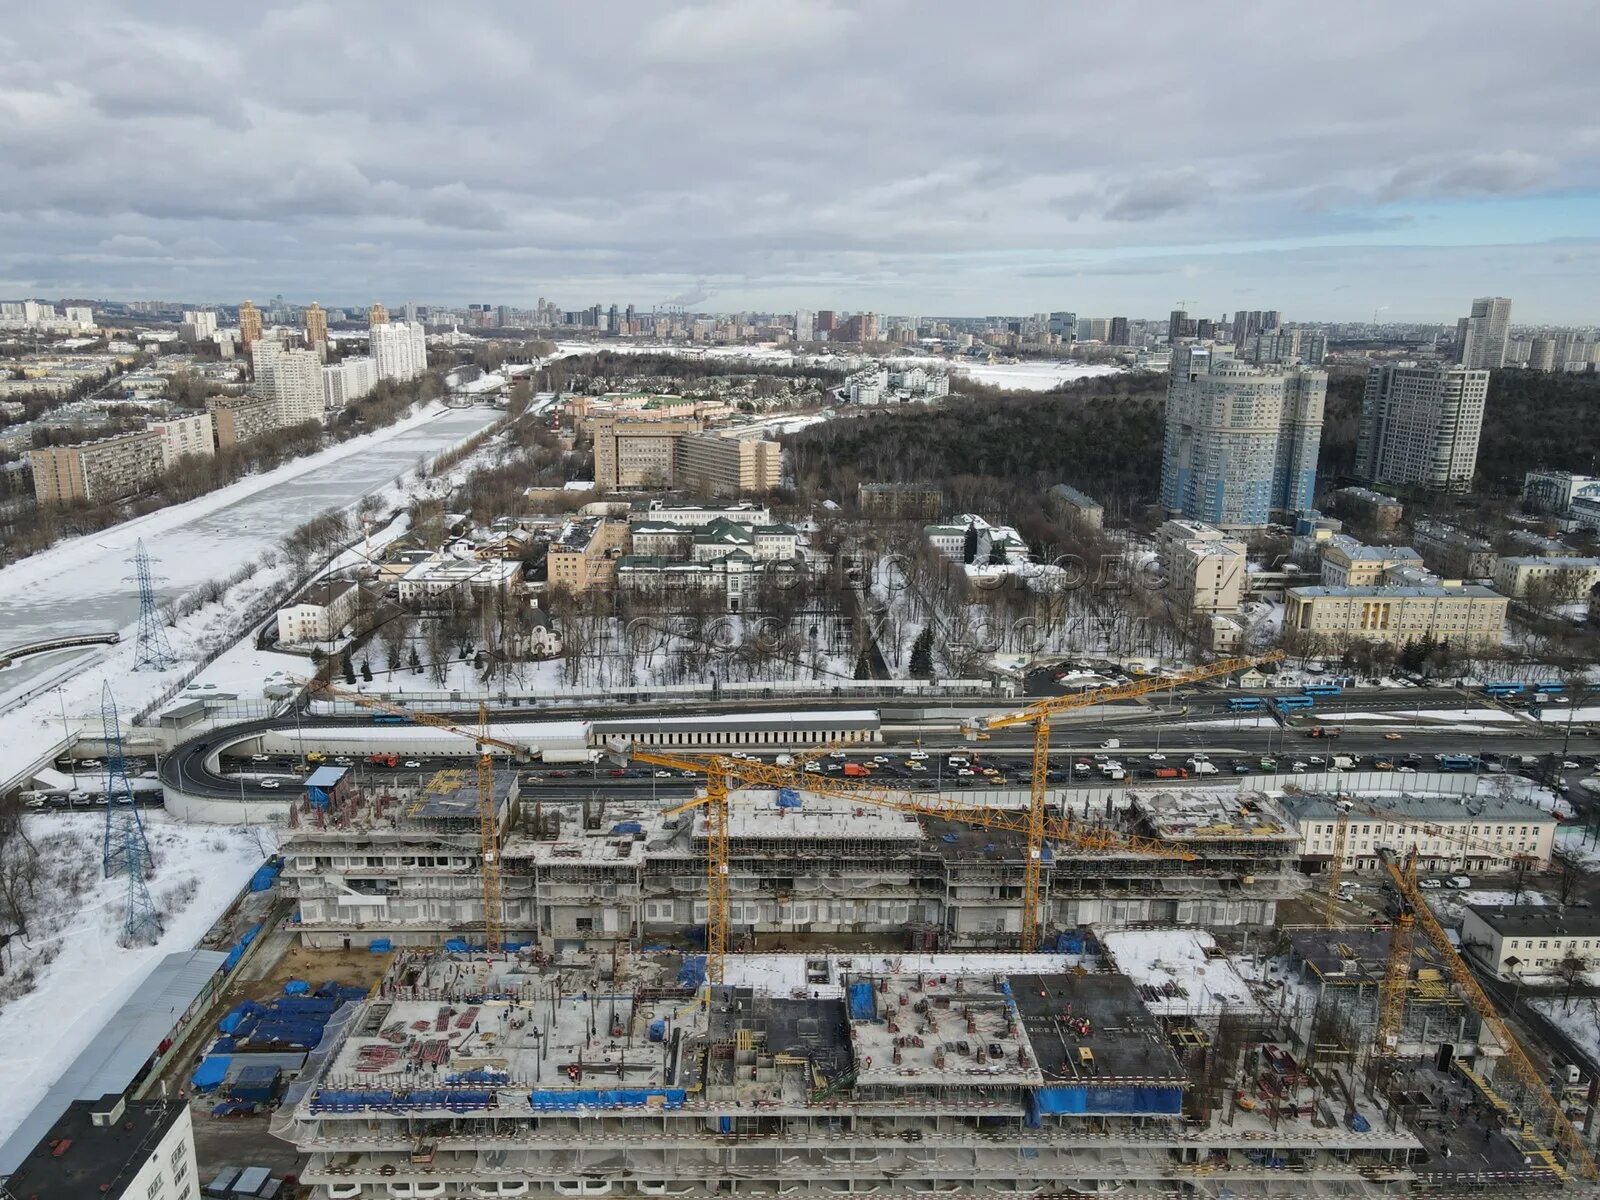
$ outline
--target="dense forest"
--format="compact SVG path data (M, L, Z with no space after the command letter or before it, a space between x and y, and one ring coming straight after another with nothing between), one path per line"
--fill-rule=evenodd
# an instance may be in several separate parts
M1526 472L1543 467L1588 474L1600 473L1600 374L1553 374L1519 370L1500 370L1491 375L1478 459L1477 484L1478 492L1518 495Z
M1002 394L954 397L943 407L874 412L813 426L786 438L797 487L820 498L853 501L858 482L937 482L953 493L949 507L960 509L962 497L1038 492L1064 481L1097 497L1112 513L1131 517L1158 497L1166 377L1157 375L1117 375L1077 381L1059 390L1035 395Z

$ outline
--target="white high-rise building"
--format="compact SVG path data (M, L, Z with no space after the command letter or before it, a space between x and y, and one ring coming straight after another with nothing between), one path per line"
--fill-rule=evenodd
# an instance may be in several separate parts
M206 310L197 310L183 312L183 324L191 333L192 340L204 340L214 335L217 330L217 313Z
M813 314L805 310L797 310L794 315L795 338L796 342L804 343L814 340L815 335Z
M331 411L341 409L351 402L367 395L376 387L378 380L377 366L375 360L367 355L345 359L336 364L324 367L322 373L324 408Z
M91 330L95 328L96 324L92 308L87 306L69 306L64 309L64 320L82 330Z
M321 358L316 351L287 348L274 339L264 339L253 347L256 393L272 401L276 422L279 427L320 419L324 409L324 395Z
M1369 481L1418 486L1445 491L1469 490L1474 474L1489 379L1489 369L1403 363L1371 367L1365 387L1356 456L1356 474Z
M1511 299L1502 297L1484 297L1473 300L1470 316L1458 320L1457 340L1458 364L1476 370L1495 370L1505 366L1510 321Z
M371 357L375 360L378 379L408 380L418 377L426 370L427 362L425 329L419 322L388 322L372 326L370 330Z

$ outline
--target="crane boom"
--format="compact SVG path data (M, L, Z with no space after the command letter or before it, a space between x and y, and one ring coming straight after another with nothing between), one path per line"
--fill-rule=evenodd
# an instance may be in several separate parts
M1583 1179L1600 1179L1600 1168L1579 1132L1575 1129L1507 1023L1450 940L1416 885L1414 850L1399 865L1390 851L1383 854L1384 866L1404 903L1482 1022L1504 1049L1505 1063L1548 1119L1554 1140Z
M1028 952L1035 948L1041 923L1042 899L1042 856L1046 814L1051 720L1055 715L1111 702L1136 698L1155 692L1236 673L1264 663L1281 661L1285 657L1283 651L1273 651L1257 656L1229 658L1180 672L1074 694L1047 698L1016 711L979 720L968 727L969 734L975 736L983 731L1032 724L1034 733L1021 936L1021 948Z
M395 702L342 688L330 683L309 681L312 691L332 698L349 702L366 709L401 716L413 723L455 734L501 750L521 761L527 761L531 756L528 747L506 740L490 736L486 724L479 730L468 729L447 718L416 710Z
M490 736L487 705L480 703L477 730L465 728L449 720L322 682L311 682L312 691L350 702L365 709L401 715L418 724L453 734L475 742L478 751L477 784L479 809L480 867L486 950L490 953L498 952L503 942L503 917L498 819L494 790L493 748L498 748L519 759L526 759L529 753L526 747Z

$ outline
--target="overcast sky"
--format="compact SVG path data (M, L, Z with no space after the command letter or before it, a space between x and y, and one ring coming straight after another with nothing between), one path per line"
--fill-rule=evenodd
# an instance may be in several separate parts
M1477 294L1511 295L1516 321L1600 322L1600 88L1600 24L1592 1L1229 4L789 0L568 3L109 4L11 5L0 33L0 295L155 297L229 303L274 295L341 305L402 301L685 304L706 309L870 308L900 314L1018 313L1061 308L1103 317L1277 307L1291 318L1453 320Z

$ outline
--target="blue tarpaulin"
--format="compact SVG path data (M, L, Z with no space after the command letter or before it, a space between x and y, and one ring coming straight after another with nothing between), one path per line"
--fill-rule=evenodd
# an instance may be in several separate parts
M850 1019L868 1021L876 1019L876 1001L873 985L866 981L858 981L850 984L848 988L849 1010Z
M1027 1098L1029 1123L1036 1126L1040 1115L1083 1114L1176 1114L1181 1112L1182 1089L1178 1087L1137 1086L1133 1087L1058 1087L1034 1089Z
M281 870L281 861L274 859L267 862L256 871L252 877L249 889L253 892L261 892L269 890L275 882Z
M508 1082L510 1077L507 1073L483 1067L479 1067L447 1076L445 1082L449 1084L461 1084L496 1085Z
M651 1042L661 1042L665 1040L667 1022L659 1018L650 1022L648 1029L648 1037Z
M241 959L245 951L259 933L263 925L258 923L248 931L241 938L230 950L222 968L226 972L231 972Z
M800 795L795 789L783 788L778 791L777 806L781 808L800 808L802 804Z
M704 983L706 974L706 957L702 955L690 955L685 957L684 961L678 973L677 980L679 985L691 989L697 989Z
M238 1004L220 1019L218 1023L219 1030L225 1034L233 1034L247 1018L259 1016L266 1011L262 1006L252 1001L247 1000Z
M284 993L289 996L301 996L308 995L311 989L309 983L303 980L291 979L284 984Z
M666 1109L680 1109L685 1101L686 1089L678 1088L657 1089L620 1088L616 1089L539 1090L530 1093L529 1101L534 1110L563 1111L581 1108L623 1108L660 1107Z
M314 1094L310 1108L314 1113L379 1109L389 1111L404 1111L439 1108L460 1112L490 1108L494 1098L494 1092L478 1089L418 1089L405 1091L324 1091Z
M209 1092L221 1085L225 1078L232 1060L231 1056L213 1054L204 1058L191 1077L191 1085L198 1091Z
M642 823L637 821L626 821L615 824L610 831L613 835L630 834L643 834Z
M383 938L373 938L369 943L369 950L375 953L388 953L392 948L392 939L385 937Z

